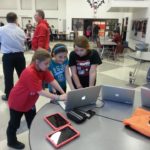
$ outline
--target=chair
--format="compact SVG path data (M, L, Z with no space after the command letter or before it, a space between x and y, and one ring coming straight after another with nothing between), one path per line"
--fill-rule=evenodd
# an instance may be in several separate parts
M119 55L122 54L123 54L124 50L124 45L123 47L122 43L118 43L114 49L113 48L108 57L109 59L112 55L114 61L115 60L116 60Z

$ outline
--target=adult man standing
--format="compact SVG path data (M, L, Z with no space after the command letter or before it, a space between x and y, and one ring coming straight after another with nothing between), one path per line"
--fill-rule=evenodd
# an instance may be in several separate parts
M35 20L37 23L37 25L33 36L32 43L32 48L33 50L37 50L38 48L42 48L48 50L50 49L49 44L50 39L49 36L50 38L49 26L46 20L43 19L45 19L45 15L43 10L36 10L35 19Z
M96 42L97 40L98 37L99 39L99 31L100 29L98 25L96 24L95 23L93 30L93 41Z
M33 27L30 20L28 20L28 24L26 24L26 28L29 34L31 34Z
M3 100L7 100L10 92L14 84L13 77L14 70L15 68L19 78L21 73L24 69L26 65L25 61L24 52L25 33L24 32L17 24L17 16L15 13L11 12L9 13L8 13L6 17L8 24L0 28L0 35L1 51L3 54L2 60L3 62L3 69L5 84L5 94L7 95L3 95L2 98Z

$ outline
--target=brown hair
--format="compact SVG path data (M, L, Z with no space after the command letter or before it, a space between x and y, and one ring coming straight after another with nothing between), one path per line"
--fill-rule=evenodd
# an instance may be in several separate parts
M33 63L37 60L39 60L41 62L47 60L45 59L50 59L51 57L48 51L47 53L47 50L41 49L40 49L36 51L35 51L34 55L33 55L31 63Z
M6 17L7 22L10 23L15 23L17 19L17 17L16 13L12 12L9 12Z
M45 14L43 10L39 9L37 10L36 11L41 18L44 19L45 18Z
M88 39L84 36L78 36L74 41L74 46L77 46L81 48L89 49L90 46L89 43Z
M56 55L60 53L64 53L64 52L68 53L67 47L63 44L59 43L57 44L53 47L51 54L51 57L55 57L53 56Z

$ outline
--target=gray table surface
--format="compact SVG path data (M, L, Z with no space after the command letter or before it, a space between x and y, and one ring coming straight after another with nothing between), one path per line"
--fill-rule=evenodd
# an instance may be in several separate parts
M146 61L150 61L150 52L137 52L135 53L130 53L128 56L134 59Z
M108 40L102 40L100 41L101 45L106 46L113 46L118 45L116 43Z
M93 109L96 113L96 114L111 118L117 120L121 121L125 119L130 117L133 112L134 112L137 107L142 107L141 104L141 96L140 91L135 91L134 104L132 105L120 103L108 101L106 101L103 108L97 108Z
M149 138L147 138L131 130L125 128L123 124L120 122L115 121L101 117L97 116L94 116L94 117L80 125L73 123L71 124L80 132L81 136L70 143L69 143L61 148L59 149L64 150L100 150L150 150L150 145ZM66 116L64 111L57 105L48 103L38 112L32 123L29 136L30 146L32 150L52 150L56 149L45 139L45 137L48 133L52 131L51 127L43 120L43 116L51 114L58 112L62 113L65 117Z

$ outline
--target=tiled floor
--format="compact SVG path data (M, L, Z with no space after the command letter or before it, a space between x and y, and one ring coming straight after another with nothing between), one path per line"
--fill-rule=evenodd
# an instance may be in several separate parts
M97 84L107 84L121 86L131 86L128 84L129 76L129 71L133 71L134 68L137 62L134 60L129 58L127 55L130 51L128 49L128 53L126 53L124 57L118 58L118 60L114 61L106 59L103 60L103 64L98 67L97 78ZM7 105L7 102L5 102L0 99L0 146L0 150L9 150L11 149L7 147L6 138L6 131L7 125L9 118L9 113ZM146 83L146 79L145 81L147 71L150 65L149 63L146 63L141 65L141 69L138 74L136 82L134 83L138 85L139 86L133 86L131 87L135 87L136 90L140 90L141 86ZM26 144L26 146L25 150L29 150L28 133L27 127L24 118L22 118L21 126L19 130L18 131L18 139L19 139ZM0 91L0 98L3 93L4 89L4 79L3 75L1 57L2 59L2 54L0 54L0 84L1 82ZM36 105L38 110L45 104L50 101L45 98L41 97L40 98ZM30 63L33 52L29 51L31 52L26 52L25 55L27 63L28 64ZM71 42L62 42L68 46L69 51L73 50L73 43ZM14 75L15 81L17 80L17 76L16 73ZM57 43L52 42L54 43L51 43L51 48L52 46Z

